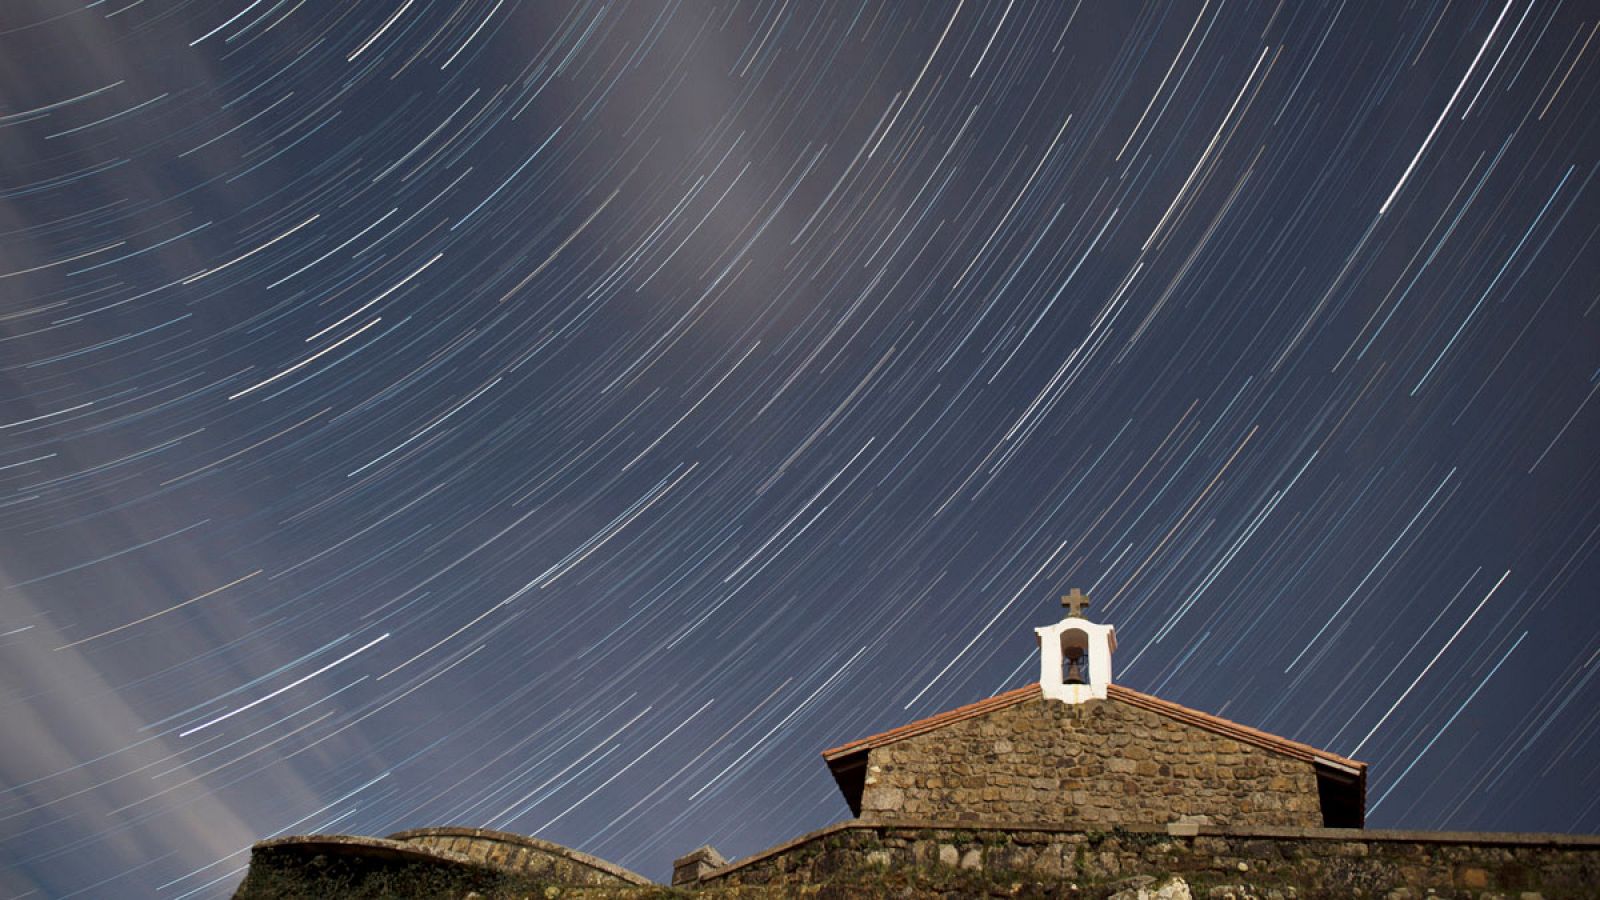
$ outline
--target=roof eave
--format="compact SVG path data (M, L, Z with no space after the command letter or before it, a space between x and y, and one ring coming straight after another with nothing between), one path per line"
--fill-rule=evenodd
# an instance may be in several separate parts
M1116 684L1108 685L1108 697L1217 734L1306 762L1319 762L1364 777L1368 764L1206 713ZM885 731L825 750L821 754L832 768L834 762L962 721L1025 702L1040 696L1040 686L1036 683Z

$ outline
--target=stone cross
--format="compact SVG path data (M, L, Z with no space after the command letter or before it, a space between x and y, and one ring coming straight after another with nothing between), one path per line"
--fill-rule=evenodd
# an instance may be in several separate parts
M1082 613L1090 606L1090 601L1087 595L1083 594L1080 589L1075 588L1061 598L1061 602L1072 617L1081 617Z

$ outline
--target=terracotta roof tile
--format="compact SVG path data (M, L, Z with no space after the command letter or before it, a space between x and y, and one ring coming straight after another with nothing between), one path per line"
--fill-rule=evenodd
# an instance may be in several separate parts
M1229 737L1308 762L1320 760L1357 770L1365 770L1367 764L1206 713L1116 684L1110 684L1108 688L1108 697Z
M1021 703L1040 696L1040 686L1037 683L963 706L874 735L823 751L822 756L830 762L863 750L869 750L961 721Z
M1147 710L1187 724L1307 762L1321 761L1364 773L1366 764L1146 694L1116 684L1108 685L1108 698ZM823 751L822 755L831 766L863 752L944 727L954 723L1023 703L1042 696L1036 683Z

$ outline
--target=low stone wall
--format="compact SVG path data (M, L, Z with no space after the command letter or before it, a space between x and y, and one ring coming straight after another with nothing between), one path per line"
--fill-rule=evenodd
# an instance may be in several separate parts
M642 876L597 857L550 842L527 836L491 830L456 827L436 827L404 831L389 836L389 840L456 853L470 860L556 885L646 885L652 883Z
M925 822L875 823L852 819L711 872L690 888L724 889L879 882L910 877L913 887L947 889L991 883L1025 894L1043 885L1048 896L1101 896L1139 876L1183 877L1196 897L1278 896L1303 898L1420 897L1426 893L1461 898L1589 898L1600 896L1600 836L1423 832L1281 828L1234 829L1214 826L1175 826L1176 834L1163 827L1127 828L1104 832L1075 831L1047 826L1028 828Z
M560 892L611 889L626 891L653 884L646 878L596 857L537 838L489 830L464 828L429 828L403 832L383 838L336 835L292 836L260 842L253 847L249 871L234 900L285 900L310 897L336 897L342 900L457 897L472 895L488 898L543 896L551 889Z
M301 900L308 897L337 897L343 900L461 897L474 893L484 897L515 896L518 892L541 887L535 881L453 851L379 838L336 835L290 836L257 843L252 849L249 871L234 895L234 900Z

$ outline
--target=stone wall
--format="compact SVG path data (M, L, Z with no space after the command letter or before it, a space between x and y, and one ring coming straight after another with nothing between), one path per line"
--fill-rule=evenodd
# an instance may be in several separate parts
M632 888L652 885L648 879L597 857L537 838L489 830L445 827L405 831L386 838L334 835L291 836L260 842L253 847L249 871L234 900L284 900L308 897L370 898L501 897L525 897L552 887Z
M1314 827L1322 824L1316 776L1312 765L1114 700L1074 705L1035 699L871 750L862 798L861 818L886 820L963 818L1024 823L1064 823L1086 828L1160 824L1185 816L1205 816L1211 823Z
M561 885L579 885L650 884L646 878L602 859L538 838L492 830L455 827L437 827L405 831L389 836L388 840L459 854L465 858L547 883Z
M692 887L715 892L763 889L773 892L826 885L858 885L862 896L938 896L943 893L1086 897L1135 896L1139 885L1178 876L1191 897L1404 898L1432 896L1468 898L1593 898L1600 887L1600 837L1526 834L1477 834L1327 829L1188 827L1198 834L1178 835L1161 828L1121 829L1107 832L979 826L955 828L948 823L877 823L858 820L840 823L713 872Z
M666 896L710 900L790 900L795 897L914 900L986 896L1064 900L1132 900L1157 896L1220 900L1310 900L1458 898L1462 900L1565 900L1600 896L1600 836L1495 834L1195 826L1084 831L1061 827L1020 828L1000 823L907 822L893 824L852 819L741 860L665 887L621 881L570 883L490 864L498 833L449 828L474 841L464 853L438 846L445 834L421 835L441 840L406 841L342 836L307 836L264 841L253 848L250 871L235 900L298 900L309 897L427 900L476 894L485 900L561 897L571 900L663 900ZM717 859L714 850L689 855Z
M489 898L526 895L529 889L543 888L534 880L449 850L379 838L337 835L283 837L258 843L252 848L249 872L232 897L236 900L303 900L310 897L340 898L344 900L421 900L425 898L477 896Z

